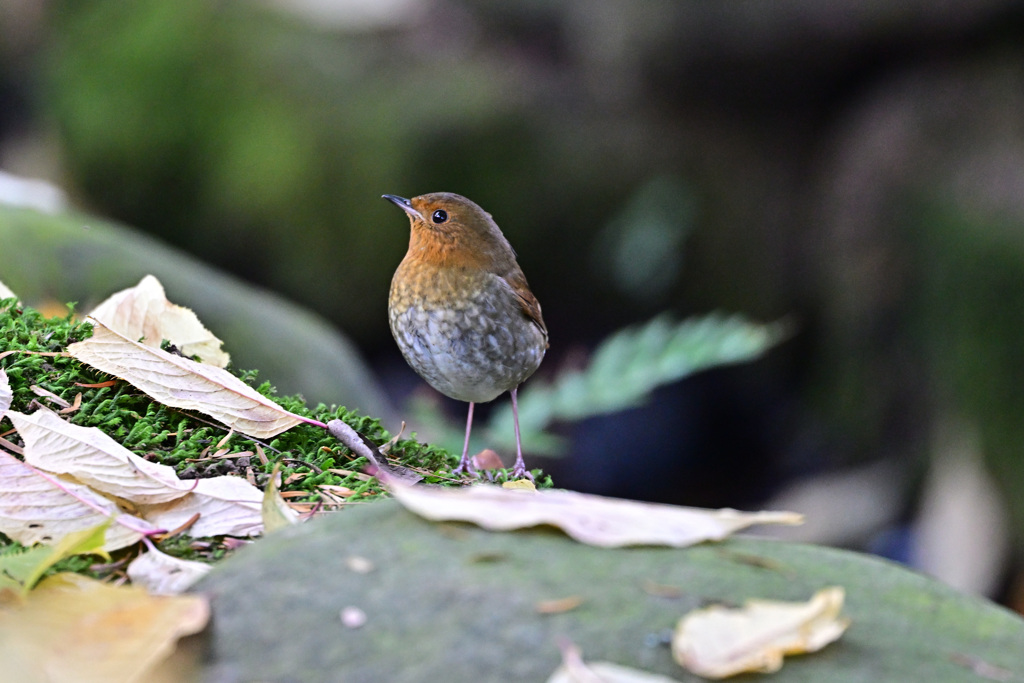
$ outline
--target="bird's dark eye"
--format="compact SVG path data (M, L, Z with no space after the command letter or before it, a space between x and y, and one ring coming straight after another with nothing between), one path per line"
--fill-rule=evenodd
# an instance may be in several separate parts
M439 224L443 223L448 219L448 215L446 211L438 209L434 211L432 215L432 220L435 224Z

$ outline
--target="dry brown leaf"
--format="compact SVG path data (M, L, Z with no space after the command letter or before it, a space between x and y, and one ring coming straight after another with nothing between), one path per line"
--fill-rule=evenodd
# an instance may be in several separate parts
M198 537L226 535L235 536L249 536L258 534L264 529L261 515L263 492L242 478L234 476L220 476L196 480L195 488L183 497L164 504L140 506L140 514L161 528L172 529L179 527L198 512L200 517L189 529L190 535Z
M284 409L223 369L203 364L140 344L111 330L98 321L93 321L94 331L92 338L67 346L67 351L71 356L101 371L123 379L144 392L155 400L168 406L201 412L244 434L257 438L270 438L298 424L302 419Z
M173 595L182 593L211 570L212 566L204 563L179 559L158 551L153 547L130 563L127 569L128 576L134 585L143 587L155 595Z
M63 408L68 408L71 404L63 398L52 392L36 385L31 385L29 388L34 394L42 398L44 398L54 403Z
M61 480L54 476L48 477L9 454L0 451L0 532L24 545L39 543L52 544L70 533L94 527L113 517L117 520L107 530L104 550L111 551L136 543L143 535L143 531L157 531L156 527L143 520L122 513L115 503L82 484Z
M61 414L67 414L71 413L76 412L81 408L82 399L83 395L82 392L77 392L73 401L71 405L58 411L60 415Z
M839 638L849 625L849 620L839 616L844 600L844 590L840 587L830 587L818 591L808 602L788 602L752 599L739 609L714 606L693 611L682 618L676 628L672 644L673 656L678 663L695 674L708 678L719 679L746 672L773 672L781 669L784 655L814 652Z
M141 587L116 587L74 574L64 573L45 578L23 603L0 608L0 680L33 683L47 681L145 681L154 667L172 652L178 639L201 630L210 618L207 598L198 595L176 596L151 596Z
M169 340L185 357L198 356L206 364L224 368L230 363L230 356L221 349L223 342L205 328L192 310L169 302L162 285L153 275L146 275L136 286L117 292L96 307L89 315L125 337L141 341L145 345L159 348L163 340Z
M564 645L562 649L563 664L548 678L547 683L678 683L675 679L622 666L608 662L585 662L582 658L579 648L574 645Z
M468 521L490 530L510 530L545 524L557 526L578 541L596 546L615 547L634 545L661 545L683 547L710 540L719 540L739 530L755 524L798 524L803 520L801 515L789 512L765 512L745 513L730 509L712 510L637 502L561 490L521 491L482 484L455 489L445 489L423 486L392 486L392 493L405 507L425 518L435 521Z
M138 504L164 503L184 496L193 488L194 483L180 480L172 467L149 462L131 452L99 429L83 427L69 423L48 409L42 408L29 415L11 411L8 416L25 442L24 457L28 464L49 472L68 475L98 491Z
M503 468L503 464L498 454L491 449L485 449L473 456L472 461L473 466L478 470L493 470Z
M4 370L0 367L0 418L2 418L10 407L13 400L13 392L9 383L9 380Z

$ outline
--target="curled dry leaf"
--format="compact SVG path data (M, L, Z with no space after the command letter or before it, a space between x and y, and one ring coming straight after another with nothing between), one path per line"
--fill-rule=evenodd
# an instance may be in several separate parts
M745 513L730 509L710 510L638 502L560 490L522 491L481 484L457 489L445 489L422 486L411 487L392 485L392 493L406 508L423 517L435 521L468 521L490 530L510 530L545 524L556 526L578 541L599 547L615 547L635 545L660 545L683 547L710 540L719 540L739 530L755 524L798 524L803 520L801 515L789 512L765 512Z
M212 566L204 563L175 558L152 548L131 562L126 571L133 585L144 587L153 595L173 595L183 593L193 584L209 572Z
M682 618L676 628L672 644L673 656L679 664L696 674L708 678L719 679L746 672L773 672L781 669L784 655L814 652L839 638L849 625L849 620L839 616L844 600L844 590L840 587L830 587L818 591L808 602L788 602L764 600L749 600L743 608L735 609L715 606L693 611Z
M158 529L144 520L122 513L115 503L82 484L47 476L7 453L0 452L0 531L12 539L24 545L39 543L53 544L71 533L98 526L113 517L114 521L107 530L104 550L111 551L136 543L146 532L152 532Z
M13 392L9 383L9 380L4 370L0 367L0 418L2 418L10 407L13 400Z
M67 352L78 360L99 370L125 380L159 402L172 407L197 411L210 416L235 430L256 438L270 438L298 424L302 419L279 406L225 370L200 363L140 344L111 330L98 321L93 321L94 331L92 338L67 346Z
M199 518L188 530L189 534L196 537L225 535L236 536L249 536L258 534L263 530L262 513L263 492L240 477L230 475L196 480L194 489L183 497L164 504L140 506L140 514L161 528L174 529L182 525L198 512Z
M137 504L151 504L167 502L185 496L192 488L194 483L180 480L172 467L149 462L128 450L98 428L73 425L47 409L42 408L28 416L14 411L7 415L25 442L24 457L27 464L52 473L69 475L97 490Z
M151 596L141 587L113 586L75 574L61 573L44 579L23 603L0 609L0 681L135 681L152 680L152 670L172 651L178 638L200 631L210 618L207 598L197 595L171 596Z
M562 649L563 664L548 678L547 683L677 683L675 679L622 666L608 662L585 662L582 658L579 648L574 645L564 645Z
M96 307L89 315L127 338L138 340L148 346L159 348L163 340L169 340L185 357L198 356L206 364L224 368L230 363L230 356L221 349L223 342L205 328L192 310L172 303L167 300L163 286L155 276L147 275L136 286L117 292Z

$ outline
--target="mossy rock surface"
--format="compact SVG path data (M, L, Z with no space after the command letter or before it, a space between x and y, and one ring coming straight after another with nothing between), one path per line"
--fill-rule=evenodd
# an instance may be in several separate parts
M1024 680L1024 619L983 599L968 596L886 561L847 551L754 539L737 539L680 550L659 548L601 549L580 545L553 529L541 528L511 533L491 533L469 525L427 523L390 500L358 507L269 535L220 565L195 589L212 595L208 672L212 680L399 682L424 681L543 681L559 664L558 638L575 641L589 660L607 660L688 681L700 680L674 664L664 638L683 613L710 602L741 603L750 597L802 600L826 585L841 585L847 590L845 613L853 622L845 636L819 653L789 658L773 681L971 681L996 680ZM538 614L537 602L572 596L584 600L577 609L557 614ZM354 629L343 626L339 613L349 605L366 611L366 625ZM345 566L350 555L370 559L375 570L360 574ZM678 587L678 597L657 596L649 584Z

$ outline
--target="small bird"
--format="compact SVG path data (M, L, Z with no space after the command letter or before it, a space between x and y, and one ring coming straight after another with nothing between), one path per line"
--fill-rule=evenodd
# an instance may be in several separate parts
M548 347L548 334L537 299L530 290L514 251L491 216L471 200L453 193L438 192L407 199L393 195L382 195L405 211L412 225L409 247L392 280L389 299L389 322L394 337L408 364L435 389L449 397L469 403L463 454L456 472L475 472L468 454L474 404L491 401L507 390L511 395L517 453L513 477L533 479L523 462L518 417L517 388L538 369Z

